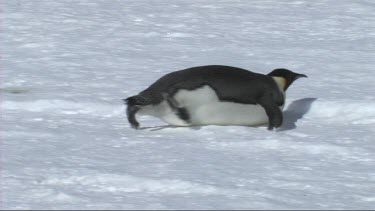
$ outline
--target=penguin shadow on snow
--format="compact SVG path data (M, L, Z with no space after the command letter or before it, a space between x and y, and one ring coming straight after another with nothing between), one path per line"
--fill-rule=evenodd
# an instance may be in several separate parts
M310 110L312 103L318 98L304 98L302 99L296 100L291 103L285 111L283 111L283 123L281 127L276 130L278 131L282 131L291 130L296 128L296 122L300 119L302 119L305 114Z
M304 98L302 99L296 100L289 104L287 109L283 112L283 123L281 127L276 130L278 132L290 130L297 128L296 124L298 120L303 118L303 116L310 110L312 103L318 98ZM193 130L200 130L202 126L186 126L188 127L183 126L165 125L161 125L163 126L143 127L139 129L141 130L145 130L156 131L171 128L187 128ZM260 127L265 126L263 125L261 126L257 126Z

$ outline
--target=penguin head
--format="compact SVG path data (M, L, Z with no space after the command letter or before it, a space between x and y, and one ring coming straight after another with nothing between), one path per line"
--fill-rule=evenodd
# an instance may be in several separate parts
M284 91L286 91L289 86L297 79L303 77L308 77L304 74L302 74L296 73L287 69L279 68L280 69L276 69L269 73L268 76L274 77L278 77L284 79Z

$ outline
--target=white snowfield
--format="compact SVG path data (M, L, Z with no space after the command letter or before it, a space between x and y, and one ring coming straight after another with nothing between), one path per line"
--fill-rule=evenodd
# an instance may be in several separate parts
M280 0L203 0L199 1L171 0L148 1L144 0L82 0L78 1L16 0L0 1L0 56L1 172L0 209L375 209L375 3L371 0ZM209 64L230 65L265 74L276 68L286 68L309 76L295 82L288 90L283 126L276 131L268 131L266 126L257 127L231 126L171 127L153 117L140 117L141 131L129 128L121 99L137 94L166 73L190 67Z

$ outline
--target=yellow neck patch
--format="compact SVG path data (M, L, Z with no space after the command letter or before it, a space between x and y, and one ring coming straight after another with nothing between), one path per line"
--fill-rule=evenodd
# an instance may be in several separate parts
M276 83L279 89L283 92L284 92L286 85L286 79L282 77L272 77Z

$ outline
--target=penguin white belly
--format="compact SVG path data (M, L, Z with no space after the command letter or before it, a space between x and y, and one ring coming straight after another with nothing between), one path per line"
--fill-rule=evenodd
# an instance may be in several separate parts
M211 87L207 85L194 90L181 90L176 93L174 97L179 104L180 107L186 108L190 116L190 125L243 125L254 126L264 124L268 122L268 117L263 108L259 105L237 103L220 101L215 91Z
M264 124L268 122L268 118L264 110L261 106L257 105L249 105L236 103L224 102L216 102L189 109L191 117L191 124L195 125L247 125L252 126Z
M194 90L179 90L173 97L177 102L179 107L187 109L190 119L189 123L181 119L180 119L169 105L166 100L157 105L152 105L144 106L140 111L141 114L155 116L172 125L180 126L203 125L240 125L255 126L268 123L268 117L263 107L259 105L228 102L220 101L215 91L210 86L206 85L202 87Z

